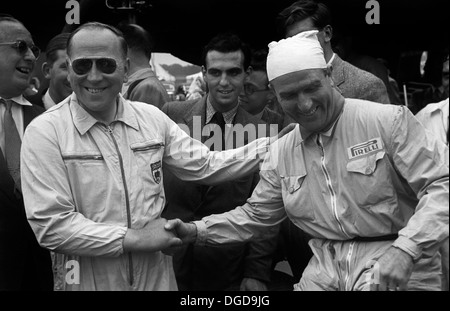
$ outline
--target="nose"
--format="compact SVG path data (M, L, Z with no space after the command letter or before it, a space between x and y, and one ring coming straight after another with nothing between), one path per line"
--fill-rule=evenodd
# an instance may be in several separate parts
M312 108L313 107L313 103L312 99L308 96L303 95L303 93L300 93L298 96L298 105L300 112L304 113L308 113Z
M87 79L89 81L95 82L96 81L100 81L102 78L102 73L96 68L96 64L97 63L93 62L92 67L88 74Z
M36 58L31 50L30 46L29 48L28 46L27 50L24 55L24 58L26 61L30 61L34 63L36 60Z
M228 77L226 73L223 73L220 80L220 84L221 86L225 86L229 84Z

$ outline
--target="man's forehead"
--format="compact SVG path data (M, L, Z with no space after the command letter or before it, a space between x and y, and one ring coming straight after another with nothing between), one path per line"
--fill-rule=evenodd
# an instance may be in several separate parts
M208 52L206 59L206 64L208 67L219 64L228 63L232 63L240 68L243 67L244 60L244 56L242 51L238 50L239 51L227 52L221 52L214 50Z
M304 69L306 70L301 70L286 74L282 76L275 78L272 82L273 85L281 86L289 84L294 84L298 87L305 87L311 84L321 82L325 77L325 73L323 69Z
M261 71L257 70L259 71L252 71L250 75L248 76L247 81L250 82L257 84L268 84L268 80L267 75L265 72Z
M21 24L13 21L3 21L1 22L0 23L0 40L5 41L23 39L21 40L32 41L31 35L29 31Z
M81 54L85 57L94 56L101 54L107 54L111 56L120 56L121 54L119 38L115 34L110 31L106 29L92 28L94 29L84 29L75 34L72 38L70 45L71 45L70 50L72 56L74 55Z

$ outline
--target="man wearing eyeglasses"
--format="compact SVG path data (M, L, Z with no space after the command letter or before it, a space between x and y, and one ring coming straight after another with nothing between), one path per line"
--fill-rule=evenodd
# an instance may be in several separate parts
M203 98L181 102L177 101L165 104L162 109L172 120L188 129L191 136L200 140L206 144L213 142L211 149L222 150L238 147L240 139L245 144L255 139L244 129L253 129L255 135L266 136L270 128L260 119L246 112L238 103L238 96L243 90L251 55L248 47L236 34L217 34L203 49L203 77L207 85L208 93ZM275 246L275 234L262 241L212 248L187 245L174 255L174 266L178 284L181 290L199 290L203 291L214 290L267 290L267 285L270 280L271 254ZM216 185L211 187L183 181L168 172L164 172L167 203L163 216L168 219L180 218L186 221L197 220L204 216L227 211L244 202L251 194L260 176L255 172L237 180ZM207 129L216 125L219 127L222 139L214 140ZM200 129L204 135L199 136L195 129ZM258 125L262 125L264 132L258 131Z
M283 128L284 120L284 113L276 98L276 96L273 91L269 88L269 82L267 76L266 66L267 54L265 49L253 51L250 66L249 74L244 83L244 87L239 97L239 103L242 108L251 114L259 118L268 124L275 126L280 130Z
M160 217L165 201L162 167L166 167L181 179L207 183L217 183L244 176L256 171L271 139L263 138L246 147L220 153L211 151L198 141L191 138L155 106L126 100L119 94L129 71L126 41L118 30L108 25L94 22L82 25L70 34L67 48L69 77L74 93L58 105L51 108L32 123L24 136L22 155L24 200L29 221L41 245L63 255L66 263L65 290L177 290L171 257L160 252L181 242L173 233L162 228L167 221Z
M52 290L53 285L50 255L48 251L40 247L26 219L21 187L20 172L20 148L24 129L33 118L44 110L30 104L22 95L28 87L35 62L40 50L34 45L31 35L21 22L11 17L1 16L0 21L0 290Z

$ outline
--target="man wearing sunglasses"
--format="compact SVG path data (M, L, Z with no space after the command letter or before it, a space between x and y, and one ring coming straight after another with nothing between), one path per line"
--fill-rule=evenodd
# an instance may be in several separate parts
M40 50L33 43L31 35L21 22L11 17L0 16L0 290L52 290L53 286L50 253L39 246L26 218L21 188L20 171L20 147L24 130L31 120L44 110L30 104L22 95L28 87L35 62Z
M263 138L242 148L221 153L211 151L197 140L192 139L155 106L126 100L120 94L123 82L127 80L129 65L126 42L118 30L108 25L94 22L82 25L69 36L67 49L69 78L74 93L58 105L53 107L33 122L24 137L22 155L24 200L29 221L41 245L63 255L66 263L65 290L177 290L171 258L160 252L181 242L173 233L162 228L167 221L160 217L165 201L162 167L167 167L177 176L183 179L208 183L216 183L243 176L256 170L272 139Z

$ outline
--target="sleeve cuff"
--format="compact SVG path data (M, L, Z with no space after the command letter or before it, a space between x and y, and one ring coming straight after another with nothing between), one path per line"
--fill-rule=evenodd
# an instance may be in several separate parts
M420 259L422 255L422 251L418 246L418 245L408 238L404 236L399 236L394 242L392 246L400 249L412 256L414 262L416 262Z
M206 224L204 221L200 220L201 221L194 221L193 223L196 225L197 229L197 234L195 244L202 246L204 246L206 243L206 239L207 231Z

